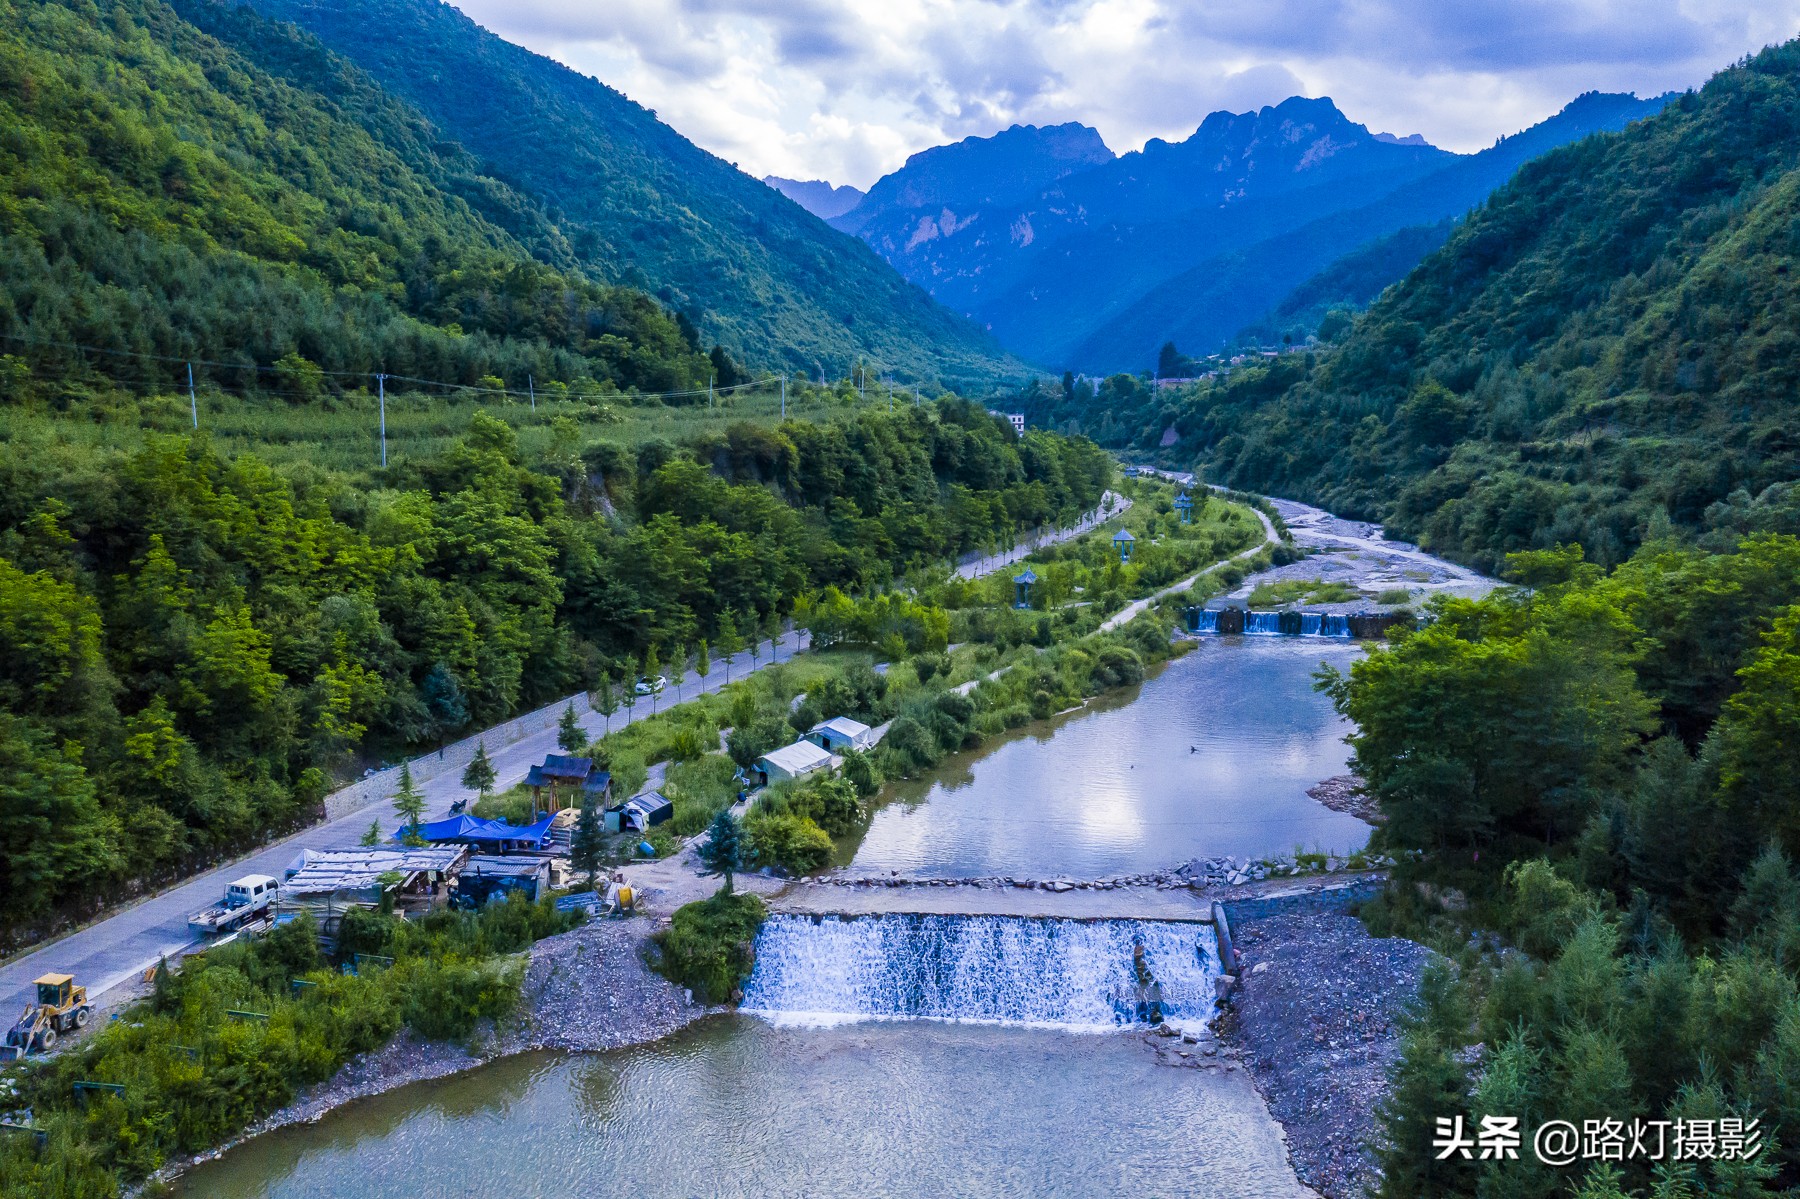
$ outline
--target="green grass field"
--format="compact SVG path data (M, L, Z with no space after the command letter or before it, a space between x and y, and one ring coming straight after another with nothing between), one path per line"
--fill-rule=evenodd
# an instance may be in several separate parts
M780 419L781 401L778 384L765 389L734 394L709 407L705 400L676 406L654 401L634 405L623 395L604 403L575 399L540 399L534 409L528 402L495 395L437 396L420 393L389 394L385 411L389 462L438 454L466 430L471 416L480 409L500 417L518 431L521 448L529 459L549 449L558 417L574 419L583 441L602 439L633 445L657 438L679 441L747 420L767 425ZM199 425L227 453L252 453L274 464L301 463L353 473L379 467L381 459L380 406L375 393L354 392L301 404L278 398L202 392L198 397ZM57 407L0 407L0 441L52 453L67 449L128 452L153 434L186 434L193 426L187 395L97 396L82 394L67 399ZM886 399L871 392L868 398L812 387L790 387L787 416L825 422L858 410L885 406Z

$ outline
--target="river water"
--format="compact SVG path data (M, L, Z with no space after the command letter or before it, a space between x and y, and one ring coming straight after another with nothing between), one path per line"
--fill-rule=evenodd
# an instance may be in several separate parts
M1367 842L1367 825L1325 808L1305 794L1307 787L1346 770L1349 725L1313 687L1313 673L1323 661L1344 670L1361 652L1354 642L1314 637L1238 636L1208 639L1138 687L1104 697L1079 711L1028 727L974 751L953 756L925 777L889 786L865 836L839 847L850 872L949 877L1015 876L1092 878L1166 868L1196 857L1260 857L1305 849L1352 851Z
M1164 1066L1134 1037L930 1022L856 1024L832 1028L784 1029L744 1015L713 1019L654 1045L596 1056L518 1056L455 1078L417 1085L339 1109L318 1122L260 1137L185 1175L175 1194L196 1199L398 1199L750 1196L1052 1195L1282 1199L1303 1195L1286 1161L1282 1137L1244 1073Z

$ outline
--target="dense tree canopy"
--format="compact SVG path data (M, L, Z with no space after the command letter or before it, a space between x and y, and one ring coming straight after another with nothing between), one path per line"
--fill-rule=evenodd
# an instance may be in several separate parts
M926 628L903 600L866 598L904 573L1093 507L1111 474L1110 460L1092 444L1035 432L1023 439L973 404L953 401L823 424L740 425L702 444L590 445L571 458L527 463L508 424L480 414L448 453L402 462L366 481L306 468L280 474L254 457L225 458L203 437L158 440L120 456L0 454L0 825L20 841L0 876L0 921L13 928L52 916L73 895L101 898L115 881L162 877L309 816L331 781L368 759L441 740L594 685L604 673L628 679L651 646L667 652L730 628L758 630L818 596L858 595L865 635L908 647L942 648L943 613Z

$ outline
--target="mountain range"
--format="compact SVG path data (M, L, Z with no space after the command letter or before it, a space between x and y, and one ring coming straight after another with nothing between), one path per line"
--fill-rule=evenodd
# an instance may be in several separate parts
M1096 431L1104 442L1200 469L1213 481L1318 503L1346 516L1383 521L1393 534L1497 572L1510 552L1579 543L1590 560L1613 565L1639 545L1681 531L1727 547L1749 529L1800 532L1800 144L1800 41L1764 50L1625 128L1552 149L1526 163L1322 352L1288 354L1231 369L1206 383L1159 390L1128 376L1105 381L1096 400L1077 387L1039 395L1032 422Z
M1293 98L1249 114L1213 113L1183 142L1150 141L1142 150L1116 157L1087 126L1021 127L917 154L874 185L861 203L830 223L862 237L883 257L938 299L990 328L1006 347L1035 364L1099 373L1143 368L1165 340L1195 351L1215 351L1343 257L1411 226L1434 226L1475 206L1526 161L1545 150L1656 112L1667 99L1591 93L1578 98L1556 115L1475 155L1453 155L1412 136L1377 134L1345 117L1329 99ZM1387 253L1391 281L1417 260ZM1419 232L1395 243L1429 248L1430 238Z
M862 201L865 193L850 185L835 185L823 180L796 180L768 174L762 181L821 219L830 219L849 211Z

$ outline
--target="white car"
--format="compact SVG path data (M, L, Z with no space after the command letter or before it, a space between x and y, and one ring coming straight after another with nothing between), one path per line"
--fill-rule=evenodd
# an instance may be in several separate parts
M660 693L667 685L667 678L659 674L653 679L641 678L636 682L634 690L636 695L645 696Z

